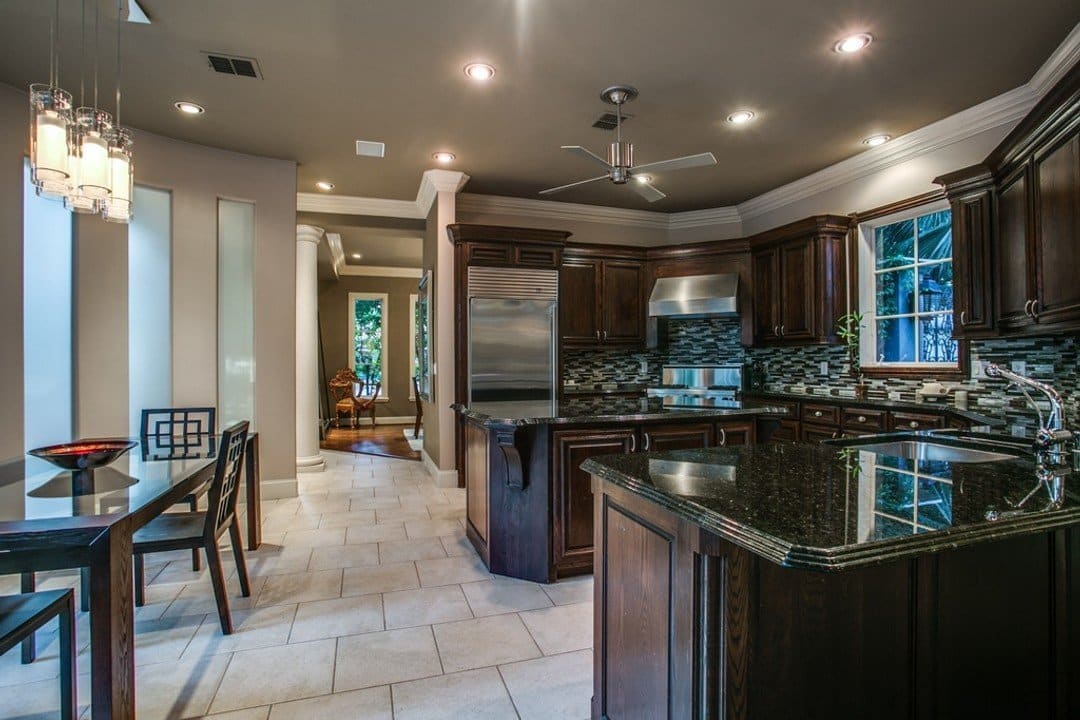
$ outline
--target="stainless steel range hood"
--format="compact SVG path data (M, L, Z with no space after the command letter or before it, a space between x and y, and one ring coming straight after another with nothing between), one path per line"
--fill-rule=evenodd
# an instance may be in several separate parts
M734 317L738 315L738 275L733 273L666 278L660 278L656 282L648 303L648 316L653 317L682 318L719 317Z

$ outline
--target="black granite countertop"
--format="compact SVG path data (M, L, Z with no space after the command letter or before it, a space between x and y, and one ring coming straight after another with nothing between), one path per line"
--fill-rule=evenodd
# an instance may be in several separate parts
M1080 495L1069 484L1078 474L1063 478L1064 494L1060 507L1051 506L1048 488L1039 486L1034 459L1015 446L1014 458L995 462L953 462L907 459L859 449L858 445L890 438L915 438L925 433L900 433L844 444L775 444L597 457L584 462L582 469L633 492L780 566L820 571L837 571L912 557L993 539L1045 531L1080 523ZM1037 491L1018 508L1016 504L1033 490Z
M475 403L470 406L456 404L452 407L464 417L487 426L519 426L549 424L575 424L648 421L669 419L730 417L786 414L786 410L760 401L737 402L734 407L701 409L679 408L664 408L660 399L611 396L565 398L555 403L535 401L510 401Z
M600 395L641 394L645 393L647 386L643 383L623 383L567 383L563 385L563 395Z
M1006 422L1000 418L993 418L968 410L961 410L949 404L939 403L919 403L908 401L876 398L859 399L832 394L762 392L745 393L744 398L759 401L778 400L796 402L815 402L871 409L894 410L903 412L924 413L935 413L963 420L976 426L1002 427Z

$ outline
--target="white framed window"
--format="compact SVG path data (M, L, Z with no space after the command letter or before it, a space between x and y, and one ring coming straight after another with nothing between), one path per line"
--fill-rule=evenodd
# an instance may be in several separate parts
M418 378L420 373L417 352L416 332L417 323L418 294L414 293L409 295L410 335L410 362L409 401L415 401L415 389L411 378Z
M376 385L380 385L379 398L388 401L388 380L389 310L388 293L348 293L348 313L349 358L350 366L365 385L363 394L370 395Z
M859 224L859 307L864 317L860 351L862 367L899 368L957 369L959 360L959 346L953 335L953 278L951 213L945 200Z

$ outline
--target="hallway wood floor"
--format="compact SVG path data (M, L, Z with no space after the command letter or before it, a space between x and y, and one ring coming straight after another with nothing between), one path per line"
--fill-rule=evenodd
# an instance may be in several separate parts
M375 427L363 426L356 428L342 428L330 427L325 438L320 445L322 449L400 458L412 460L420 460L420 453L411 449L402 431L410 425L384 425L380 424Z

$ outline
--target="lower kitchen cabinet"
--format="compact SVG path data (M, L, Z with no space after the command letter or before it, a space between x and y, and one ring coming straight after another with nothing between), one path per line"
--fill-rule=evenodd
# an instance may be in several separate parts
M755 423L751 421L740 421L736 422L722 422L717 424L716 433L717 431L716 446L730 446L749 445L754 443L756 435L755 430Z
M560 576L592 571L593 531L593 499L590 476L580 469L581 464L590 457L634 452L636 445L636 428L601 430L574 430L556 431L552 433L552 446L553 560L556 574Z
M840 437L840 432L839 428L830 428L822 426L816 426L804 423L801 428L800 441L805 442L819 442Z
M642 450L648 452L658 452L674 450L697 449L711 447L715 444L715 432L713 423L702 423L700 424L681 424L646 426L642 428Z

